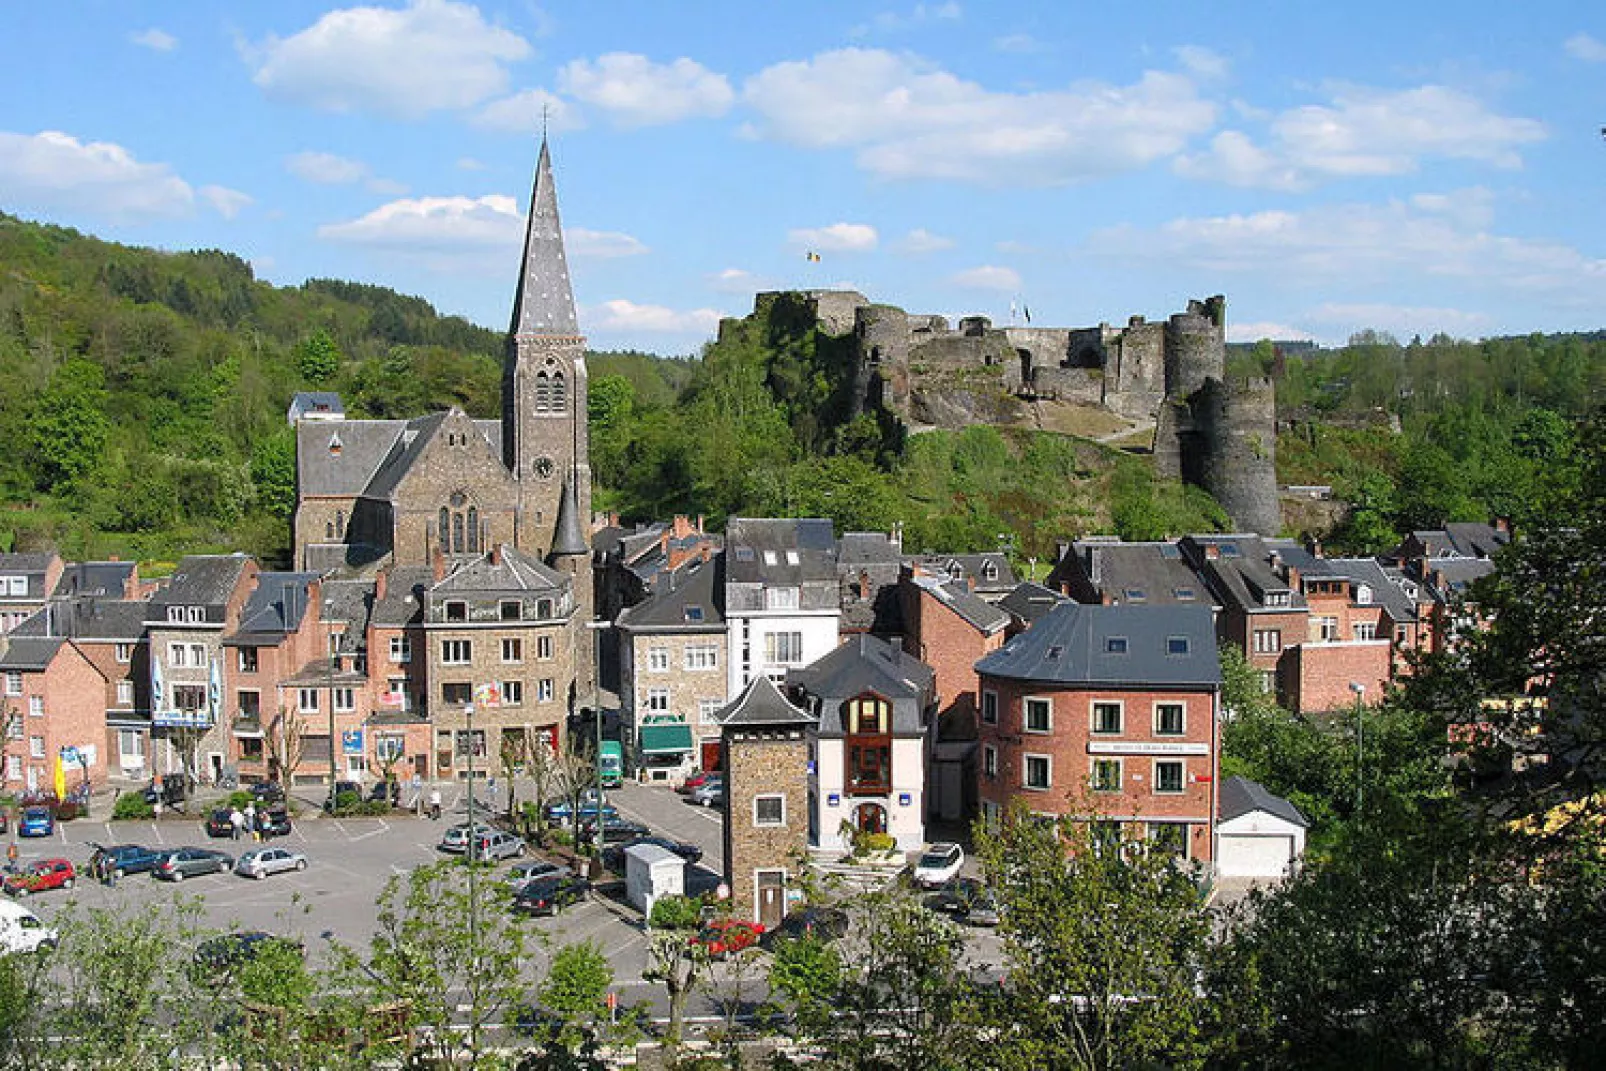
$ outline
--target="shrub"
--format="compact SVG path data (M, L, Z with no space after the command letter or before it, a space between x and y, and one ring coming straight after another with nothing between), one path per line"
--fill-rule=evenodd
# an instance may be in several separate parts
M254 802L254 798L250 792L245 790L236 790L230 794L221 806L242 810Z
M887 852L893 850L896 845L896 839L892 835L883 833L871 833L855 830L852 839L853 855L862 857L867 855Z
M65 800L55 806L55 816L58 821L70 821L78 817L81 812L80 805L72 800Z
M129 820L148 819L154 816L154 807L146 801L141 793L123 793L116 798L112 814L112 820Z
M700 898L672 895L658 899L654 902L649 921L651 927L657 929L694 929L701 923L702 902Z

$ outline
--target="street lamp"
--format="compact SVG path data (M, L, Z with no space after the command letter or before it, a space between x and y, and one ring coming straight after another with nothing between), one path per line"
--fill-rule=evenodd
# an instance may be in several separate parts
M1357 745L1357 754L1356 817L1359 822L1363 806L1363 785L1364 737L1363 700L1365 685L1359 682L1351 681L1349 687L1354 696Z
M474 764L475 742L473 724L474 703L470 701L464 708L467 738L467 791L468 829L467 848L470 950L471 962L469 976L477 987L479 974L478 913L476 875L479 831L476 821L474 794L475 769ZM470 1051L478 1058L479 1016L477 1008L471 1019Z
M328 694L329 771L328 810L331 815L335 813L337 802L337 783L335 697L333 677L338 643L336 636L332 633L328 636L328 659L326 665L326 682Z

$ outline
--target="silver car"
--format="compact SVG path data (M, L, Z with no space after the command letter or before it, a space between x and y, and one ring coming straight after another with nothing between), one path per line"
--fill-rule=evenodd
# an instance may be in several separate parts
M515 893L530 882L545 878L568 877L572 872L568 867L545 860L535 860L516 864L506 873L505 880L510 890Z
M695 788L688 796L686 801L692 804L710 808L723 807L725 800L725 787L723 781L710 780Z
M304 854L280 847L266 847L247 851L239 858L234 868L235 874L260 880L271 874L287 871L305 870L308 861Z
M481 831L474 846L472 855L474 859L483 860L503 859L525 855L526 845L522 838L506 832L497 830Z
M470 825L463 823L451 827L446 830L438 846L438 850L450 853L463 853L467 851L470 835ZM482 824L476 827L476 831L482 835L490 831L488 827Z

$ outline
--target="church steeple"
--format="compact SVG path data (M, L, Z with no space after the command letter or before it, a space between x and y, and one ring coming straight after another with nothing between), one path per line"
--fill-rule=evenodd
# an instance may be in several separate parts
M573 476L564 478L553 542L549 554L549 564L556 565L560 558L589 554L580 516L580 511L575 493Z
M510 328L514 338L548 336L574 337L579 335L578 322L566 260L547 141L543 135L532 194L522 261Z

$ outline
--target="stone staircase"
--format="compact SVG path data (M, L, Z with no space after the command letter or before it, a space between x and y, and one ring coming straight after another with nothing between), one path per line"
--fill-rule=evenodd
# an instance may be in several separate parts
M845 852L810 848L809 853L809 866L825 884L853 892L873 892L889 886L908 865L907 856L895 851L879 856L855 858Z

